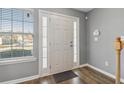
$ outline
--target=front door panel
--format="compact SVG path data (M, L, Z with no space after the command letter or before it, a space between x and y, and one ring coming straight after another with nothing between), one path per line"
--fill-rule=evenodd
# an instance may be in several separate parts
M51 26L51 32L50 30L51 37L50 41L51 45L50 49L51 53L50 55L51 55L50 59L51 67L51 73L57 73L65 71L71 69L73 66L73 21L70 19L66 17L54 15L51 15L50 24L51 24L50 28Z

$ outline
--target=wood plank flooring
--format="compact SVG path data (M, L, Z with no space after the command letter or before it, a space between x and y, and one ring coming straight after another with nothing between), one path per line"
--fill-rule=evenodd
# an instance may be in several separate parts
M115 82L115 80L99 72L94 70L95 69L91 69L90 67L82 67L84 68L79 68L72 71L77 75L79 76L68 80L66 80L57 84L114 84ZM48 76L41 78L29 81L21 83L22 84L56 84L56 83L53 76L51 75L52 76Z

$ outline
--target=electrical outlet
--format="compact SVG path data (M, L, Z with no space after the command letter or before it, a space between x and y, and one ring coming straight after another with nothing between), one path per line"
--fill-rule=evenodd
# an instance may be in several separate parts
M94 41L97 42L98 42L98 37L94 37Z
M109 66L109 62L107 61L105 61L105 66Z

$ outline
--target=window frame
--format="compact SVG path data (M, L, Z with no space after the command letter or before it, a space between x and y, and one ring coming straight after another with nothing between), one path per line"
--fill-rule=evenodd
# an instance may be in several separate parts
M15 57L7 58L3 58L1 59L0 57L0 65L5 65L18 63L29 62L36 61L37 59L34 55L34 39L35 41L34 36L35 28L34 30L35 26L35 22L34 9L30 8L14 8L17 9L27 11L25 10L30 11L31 11L33 16L33 21L34 19L33 24L33 49L32 50L33 52L31 56L27 56ZM25 35L25 33L20 33L23 34ZM13 32L12 31L12 33L13 33Z

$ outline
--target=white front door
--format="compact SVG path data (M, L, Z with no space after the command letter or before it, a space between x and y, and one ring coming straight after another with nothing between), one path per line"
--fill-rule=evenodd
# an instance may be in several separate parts
M50 20L50 26L51 30L49 34L50 34L50 46L51 46L49 50L50 50L50 58L49 58L51 66L51 73L57 73L72 69L73 67L73 20L71 18L55 15L51 15Z
M71 17L60 15L52 14L44 12L39 12L39 74L42 76L50 74L53 74L69 70L71 70L75 65L76 67L78 63L79 65L78 54L80 52L76 51L78 50L77 44L78 44L77 40L78 35L76 34L78 30L77 27L77 19Z

